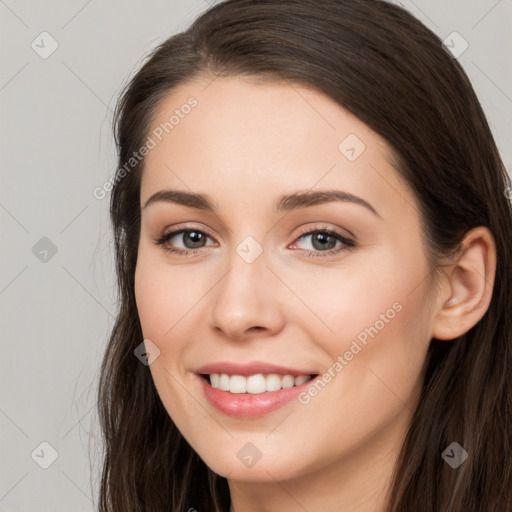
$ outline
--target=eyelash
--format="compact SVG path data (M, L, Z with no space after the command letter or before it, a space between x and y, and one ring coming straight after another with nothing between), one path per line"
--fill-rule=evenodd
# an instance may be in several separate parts
M314 251L302 249L309 258L332 256L339 253L352 250L356 248L356 242L346 237L337 231L322 225L322 228L311 229L305 228L301 229L297 237L297 240L316 233L321 233L333 236L342 242L343 246L325 251ZM154 240L155 245L162 247L166 251L177 255L191 257L198 256L204 247L195 249L187 249L175 248L165 245L168 240L179 234L189 232L197 232L212 238L206 232L193 228L182 228L177 230L169 232Z

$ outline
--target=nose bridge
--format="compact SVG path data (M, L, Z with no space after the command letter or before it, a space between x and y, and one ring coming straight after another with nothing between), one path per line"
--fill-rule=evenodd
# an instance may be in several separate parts
M213 323L231 337L242 337L245 332L252 327L259 327L274 330L278 327L280 315L281 315L276 298L275 277L267 267L268 260L261 244L253 237L247 236L237 245L233 249L228 262L229 270L223 279L219 282L213 303Z
M265 299L265 288L270 272L267 266L267 259L262 246L252 237L246 237L235 247L229 259L230 270L221 284L222 293L228 301L233 300L243 307L242 301L248 305L252 304L253 310L257 303Z

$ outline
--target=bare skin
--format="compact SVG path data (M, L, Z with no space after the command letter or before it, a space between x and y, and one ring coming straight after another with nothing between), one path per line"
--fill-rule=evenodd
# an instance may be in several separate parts
M384 511L385 497L394 464L419 397L426 353L432 338L451 340L467 331L481 319L490 304L496 263L495 244L487 228L477 228L466 235L464 253L445 270L440 283L435 289L428 268L416 199L393 166L392 153L383 139L331 99L311 89L285 83L256 83L243 78L219 78L182 83L162 101L151 124L154 130L193 96L198 104L148 152L142 179L141 205L161 189L207 194L217 208L216 213L165 201L155 201L143 208L135 283L136 300L145 339L150 339L161 352L149 368L164 406L188 442L212 470L228 479L232 501L231 512ZM232 417L217 410L205 398L194 370L216 361L263 361L322 374L331 371L331 378L322 389L255 419ZM351 201L331 201L277 213L272 208L281 195L331 189L344 191L365 200L372 208ZM174 254L153 242L163 234L185 228L203 233L204 245L195 256ZM236 455L248 441L258 448L262 458L249 468ZM372 325L377 331L354 356L345 356L358 336ZM167 247L193 251L193 240L181 233L166 242ZM356 244L351 248L335 236L322 245L312 243L327 228ZM240 245L263 252L250 264L236 250ZM340 355L346 363L340 372L333 368ZM257 244L244 246L250 236ZM338 146L351 134L348 145ZM303 227L314 234L300 234Z

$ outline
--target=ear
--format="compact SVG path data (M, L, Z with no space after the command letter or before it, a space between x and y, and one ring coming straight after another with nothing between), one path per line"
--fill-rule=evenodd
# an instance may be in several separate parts
M435 339L446 340L455 339L470 330L484 315L488 308L491 301L494 285L496 266L496 248L494 238L488 228L480 226L469 231L462 242L462 250L456 261L449 266L444 278L443 294L439 296L440 306L434 319L432 335Z

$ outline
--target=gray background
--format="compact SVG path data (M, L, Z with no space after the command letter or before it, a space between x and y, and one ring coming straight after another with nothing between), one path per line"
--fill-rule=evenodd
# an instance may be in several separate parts
M100 442L95 405L99 365L115 313L115 283L107 198L97 201L91 192L108 179L117 167L110 122L117 95L149 50L175 32L182 31L209 4L204 0L153 0L149 2L110 0L37 1L0 0L0 34L2 47L0 73L1 135L1 173L0 206L2 265L0 280L0 296L2 339L0 417L1 451L0 512L33 511L95 511L100 462L99 455ZM481 101L509 172L512 161L511 127L512 111L512 69L509 58L512 47L512 0L402 0L402 4L444 39L456 30L470 46L459 57ZM45 59L41 57L54 44L44 30L59 44L57 50ZM43 443L48 443L59 455L47 469L40 467L52 462L52 449ZM452 45L460 51L464 42L456 35Z

